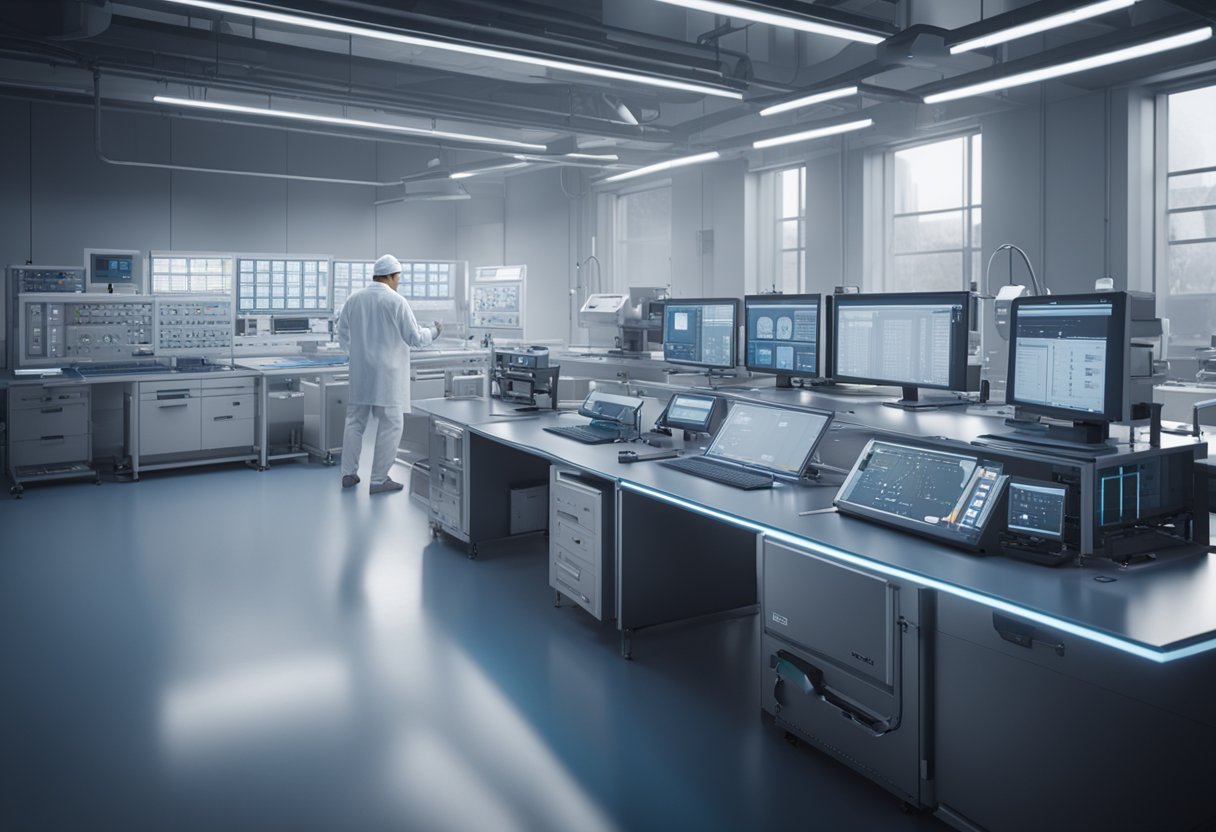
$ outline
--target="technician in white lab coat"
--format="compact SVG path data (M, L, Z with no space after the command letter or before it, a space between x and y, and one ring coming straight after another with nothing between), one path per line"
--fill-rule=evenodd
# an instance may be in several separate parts
M397 293L401 269L400 263L393 255L384 255L376 261L373 272L374 282L347 298L337 322L338 342L350 359L350 390L341 463L342 488L351 488L359 482L358 469L364 433L373 412L379 421L371 472L370 493L401 491L404 486L392 480L388 474L396 455L404 424L404 413L410 408L410 347L426 347L441 334L441 324L435 320L432 327L420 327L407 300Z

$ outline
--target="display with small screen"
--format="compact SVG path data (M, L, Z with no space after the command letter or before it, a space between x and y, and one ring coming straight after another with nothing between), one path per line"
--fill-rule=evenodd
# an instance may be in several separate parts
M744 297L745 337L745 365L749 370L788 376L815 377L820 374L819 363L820 295L763 295Z
M1008 487L1008 508L1007 527L1009 531L1034 537L1058 540L1062 538L1064 521L1066 488L1054 484L1011 481Z
M130 255L106 254L96 254L92 258L91 282L97 284L131 284L135 278L134 257Z
M738 299L706 299L686 300L668 300L664 314L663 345L664 359L671 362L716 369L732 369L736 363L736 339L739 304Z
M708 432L717 400L714 396L678 393L672 396L663 420L667 427L696 432Z
M630 425L635 423L636 417L644 403L639 398L592 391L583 402L579 409L579 413L590 418L594 421L603 421Z
M833 417L829 412L764 406L747 402L733 404L706 455L710 457L760 468L785 476L800 476Z

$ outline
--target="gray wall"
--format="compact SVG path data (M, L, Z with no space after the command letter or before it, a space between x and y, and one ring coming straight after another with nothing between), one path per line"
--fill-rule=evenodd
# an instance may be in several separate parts
M520 262L529 265L528 338L563 339L568 336L567 291L572 270L570 206L554 171L521 174L508 179L506 185L471 187L475 198L464 202L418 202L375 205L376 189L361 186L115 166L100 161L93 151L92 110L84 107L2 100L0 145L0 257L3 265L28 262L53 265L80 264L84 248L109 247L154 250L311 253L369 260L387 251L407 259L467 259L472 266ZM370 142L277 129L256 128L121 112L106 112L103 127L103 152L115 159L386 182L425 168L435 148Z

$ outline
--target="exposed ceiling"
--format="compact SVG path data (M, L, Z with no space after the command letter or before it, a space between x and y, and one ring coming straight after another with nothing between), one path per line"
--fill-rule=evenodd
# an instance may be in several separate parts
M427 145L467 161L520 151L450 137L462 133L549 147L528 151L533 161L619 168L721 147L747 147L754 138L864 114L876 117L876 135L984 107L1009 106L1029 94L1025 88L957 105L923 105L918 93L952 79L981 75L994 66L1057 48L1084 51L1088 44L1123 41L1143 31L1216 19L1216 4L1189 0L1144 0L1127 9L1008 44L954 55L946 48L954 35L998 14L1038 13L1068 0L954 0L938 3L891 0L770 0L773 8L794 8L891 35L876 46L693 11L653 0L323 0L225 1L248 9L301 15L321 23L374 28L397 39L353 35L159 0L5 0L0 6L0 94L90 102L99 77L103 106L283 127L286 122L252 113L213 113L155 103L155 95L314 114L330 120L310 130ZM1124 83L1166 70L1216 60L1216 37L1204 44L1052 82L1056 91ZM765 119L757 111L803 91L843 84L863 84L862 94ZM635 74L664 86L576 71L588 67ZM398 125L407 132L392 132L333 122L341 118ZM403 34L481 50L479 54L420 45ZM485 49L527 55L534 64L499 59ZM571 152L618 155L616 162L570 157ZM669 87L708 87L708 94Z

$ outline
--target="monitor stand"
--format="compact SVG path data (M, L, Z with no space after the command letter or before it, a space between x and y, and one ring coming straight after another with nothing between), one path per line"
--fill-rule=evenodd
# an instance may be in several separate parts
M1016 420L1006 420L1006 424L1015 429L1009 433L981 435L978 439L1017 445L1026 445L1080 452L1090 455L1102 455L1115 452L1117 448L1109 437L1109 423L1075 422L1071 425L1054 425Z
M966 399L949 398L920 400L919 395L919 388L904 386L902 390L903 395L900 400L893 402L883 402L884 406L911 411L939 409L949 407L964 407L975 403Z

